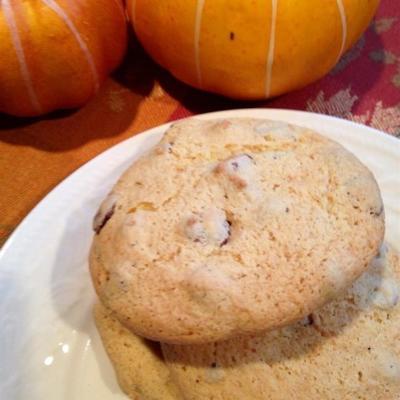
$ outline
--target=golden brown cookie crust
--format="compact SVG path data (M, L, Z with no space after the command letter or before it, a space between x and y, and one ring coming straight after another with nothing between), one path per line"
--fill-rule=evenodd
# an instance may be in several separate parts
M259 336L236 338L228 341L201 345L162 345L163 354L174 379L186 400L199 400L212 398L216 400L286 400L290 399L303 400L398 400L400 391L400 259L398 252L385 247L380 256L372 262L367 271L340 297L296 324L269 332Z
M172 380L168 369L164 362L159 343L150 341L134 335L127 329L114 317L112 312L99 303L95 305L94 314L96 325L107 353L114 366L117 376L119 385L128 396L135 400L178 400L183 399L180 394L179 390Z
M204 343L281 327L304 317L343 291L360 275L377 252L384 234L384 211L378 187L372 173L343 147L307 129L266 120L240 119L209 121L190 119L173 125L156 148L138 161L125 172L100 210L95 222L95 236L90 257L90 268L94 284L101 301L116 313L121 321L139 335L169 343Z

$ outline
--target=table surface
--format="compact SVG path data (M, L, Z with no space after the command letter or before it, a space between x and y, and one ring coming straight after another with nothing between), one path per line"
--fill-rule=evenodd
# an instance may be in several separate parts
M177 81L150 60L132 36L128 55L123 64L105 83L98 94L83 108L73 111L58 112L41 118L29 119L19 119L0 115L0 247L22 219L51 189L77 168L109 147L144 130L169 121L195 114L219 110L255 107L284 108L303 110L333 115L369 125L400 138L400 8L397 1L382 0L376 18L362 38L340 61L333 71L321 80L303 89L271 100L259 102L239 102L200 92Z

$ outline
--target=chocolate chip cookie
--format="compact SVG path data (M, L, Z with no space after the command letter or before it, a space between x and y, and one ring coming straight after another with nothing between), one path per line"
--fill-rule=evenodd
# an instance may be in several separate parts
M203 120L189 119L172 126L155 148L132 165L123 175L101 207L94 221L95 234L90 256L90 268L95 288L100 299L132 331L149 339L178 344L211 342L278 328L304 318L346 289L366 269L368 264L377 253L384 234L384 212L379 189L371 172L353 155L340 145L310 130L279 122L255 119Z

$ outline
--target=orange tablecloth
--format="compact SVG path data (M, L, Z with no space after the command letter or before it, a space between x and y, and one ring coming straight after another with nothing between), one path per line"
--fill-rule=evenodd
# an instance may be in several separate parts
M302 90L269 101L253 103L236 102L194 90L178 82L151 61L133 39L125 62L113 76L104 84L96 97L82 109L72 112L63 112L37 119L18 119L0 115L0 247L21 220L55 185L88 160L113 145L144 130L171 120L193 114L230 108L273 107L301 109L333 115L368 124L400 137L400 9L394 0L383 0L375 21L363 37L328 76Z

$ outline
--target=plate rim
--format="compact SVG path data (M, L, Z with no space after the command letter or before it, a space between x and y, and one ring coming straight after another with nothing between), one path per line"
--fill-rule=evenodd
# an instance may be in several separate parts
M16 261L21 264L21 253L29 242L35 243L36 238L31 235L32 229L43 228L47 214L61 211L59 204L66 204L65 215L57 216L62 222L68 218L73 210L68 202L69 196L74 192L78 193L72 203L76 205L83 202L90 192L80 196L79 191L85 188L85 182L92 181L96 184L92 188L97 195L97 187L104 177L113 176L102 189L106 190L115 182L126 167L132 163L132 159L143 154L149 147L154 145L161 137L168 127L178 121L171 121L149 129L134 135L108 148L89 160L63 179L38 202L15 229L0 251L0 285L10 277L19 274L18 270L24 272L33 270L30 265L20 265L24 268L14 269ZM333 138L343 145L351 147L354 151L359 144L372 156L376 156L382 163L384 169L392 171L393 161L400 163L400 140L373 128L357 123L339 118L296 110L257 108L237 109L194 115L186 118L195 118L206 119L239 117L264 118L307 126ZM85 216L85 234L90 231L89 213L87 208L87 222ZM49 266L53 269L56 264L45 262L45 266L39 264L39 268L44 267L44 275ZM90 213L96 211L94 202L90 207ZM43 237L48 240L48 233L44 229ZM27 299L35 300L34 295L30 294ZM30 260L26 257L22 259L23 264ZM18 371L16 379L20 381L21 377ZM25 283L21 280L21 288L25 288ZM69 368L60 369L68 372ZM30 329L28 334L35 332ZM0 383L0 393L3 388ZM13 293L10 299L15 298ZM28 257L33 253L28 252ZM11 261L11 265L5 264ZM61 368L55 368L56 372Z

